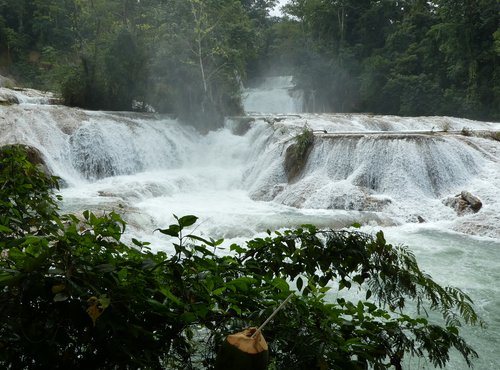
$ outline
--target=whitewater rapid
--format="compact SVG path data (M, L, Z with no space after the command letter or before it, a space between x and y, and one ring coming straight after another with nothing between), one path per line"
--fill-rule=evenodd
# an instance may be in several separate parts
M257 113L227 119L224 127L204 135L170 117L151 114L96 112L43 104L28 99L20 104L0 107L0 144L21 143L38 149L49 169L62 179L63 212L75 212L90 209L96 212L119 212L128 223L125 239L135 238L152 242L152 248L169 250L168 240L154 230L173 223L173 215L195 214L200 218L195 231L201 235L240 243L266 231L310 223L323 227L342 228L360 222L364 231L373 232L383 229L389 242L407 244L412 248L423 268L440 282L460 287L470 294L488 325L488 330L466 329L466 334L481 356L476 365L478 369L498 369L498 360L495 349L500 347L500 290L498 286L500 253L500 143L488 137L487 132L500 131L500 123L474 121L449 117L416 117L376 116L364 114L307 114L300 111L300 94L289 94L288 89L271 87L265 92L267 104L278 93L278 100L288 98L289 113L263 113L265 109L256 105L258 90L248 91L247 104L251 98ZM284 168L285 151L305 128L314 131L314 144L305 167L295 180L289 183ZM442 201L464 190L471 192L484 203L479 213L460 216ZM449 369L466 369L465 364L455 355Z

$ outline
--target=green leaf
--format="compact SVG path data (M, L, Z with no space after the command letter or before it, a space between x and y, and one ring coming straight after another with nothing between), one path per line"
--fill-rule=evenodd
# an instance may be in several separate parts
M56 302L60 302L65 301L70 297L65 293L62 292L60 293L55 294L53 300Z
M380 231L376 233L376 238L377 244L381 245L386 245L386 241L384 235L385 234L381 231Z
M245 249L240 246L236 244L231 244L230 249L230 251L233 251L239 254L245 253L246 251L246 249Z
M143 245L143 243L134 238L132 238L132 243L137 246L142 247Z
M178 237L181 230L182 229L178 226L180 225L170 225L168 229L157 229L157 231L159 231L163 234L168 235L174 237Z
M241 315L242 311L240 307L237 305L233 304L228 308L233 310L235 311L237 315Z
M128 273L127 269L123 268L116 274L118 275L118 279L122 282L123 282L127 279Z
M250 285L254 283L255 279L248 277L242 277L230 281L228 284L229 285L235 286L238 290L245 291L243 292L248 291Z
M2 225L0 225L0 232L5 233L11 233L13 232L12 229L9 228L9 227Z
M199 241L209 246L213 246L213 244L212 242L205 239L196 235L190 234L191 235L187 235L186 237L194 240Z
M5 269L3 268L1 269L0 270L0 285L7 285L15 279L16 275L20 274L19 273L19 271L9 269Z
M185 323L187 324L191 324L192 322L196 321L196 315L192 312L185 312L180 315L180 319Z
M115 265L111 264L101 264L95 266L95 270L103 273L107 273L110 272L115 271L116 267Z
M218 295L216 296L220 295L226 291L226 287L220 287L220 288L213 290L212 293L214 295Z
M177 297L166 287L162 287L158 289L164 296L176 304L176 305L181 306L183 305L182 301Z
M283 292L288 292L289 290L289 285L286 280L285 280L281 278L276 278L272 281L272 285L276 288Z
M193 225L197 220L199 218L193 215L187 215L178 219L179 225L182 228L180 229Z

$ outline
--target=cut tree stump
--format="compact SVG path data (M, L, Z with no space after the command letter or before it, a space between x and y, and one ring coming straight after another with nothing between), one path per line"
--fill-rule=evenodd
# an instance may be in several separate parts
M257 328L253 327L235 334L228 335L221 348L216 361L215 370L263 370L267 369L269 358L268 346L261 332Z

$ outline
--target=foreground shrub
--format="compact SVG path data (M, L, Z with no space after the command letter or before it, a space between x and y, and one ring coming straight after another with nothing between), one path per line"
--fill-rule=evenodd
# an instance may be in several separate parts
M223 240L204 239L187 231L198 219L193 215L176 218L177 223L158 231L173 239L171 252L151 252L147 244L134 239L132 247L120 241L126 226L118 214L112 213L100 216L85 211L81 217L59 214L49 186L54 181L27 161L21 149L13 148L1 155L0 166L1 219L0 230L0 366L7 369L179 369L212 368L219 347L226 335L262 323L289 294L292 280L297 293L288 305L266 326L264 333L271 349L271 368L278 369L401 369L404 356L410 355L428 358L434 365L443 366L448 362L450 348L458 349L469 366L476 354L458 334L461 323L480 324L469 297L456 288L441 287L419 269L414 257L408 249L387 244L381 232L373 236L354 231L319 230L311 225L251 240L244 246L232 245L230 255L217 254ZM349 289L363 291L360 301L329 297L329 290L340 292ZM442 312L443 321L435 324L422 314L427 310ZM404 313L408 302L413 302L419 313L416 318Z

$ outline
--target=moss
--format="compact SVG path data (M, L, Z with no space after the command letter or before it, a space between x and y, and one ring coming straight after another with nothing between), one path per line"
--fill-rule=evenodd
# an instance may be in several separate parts
M491 139L496 141L500 141L500 131L495 131L497 132L492 132L490 133L490 137Z

